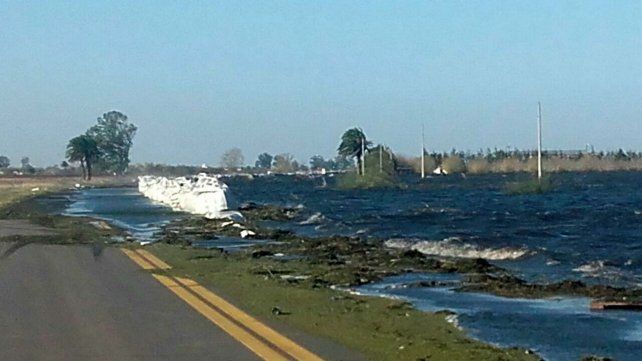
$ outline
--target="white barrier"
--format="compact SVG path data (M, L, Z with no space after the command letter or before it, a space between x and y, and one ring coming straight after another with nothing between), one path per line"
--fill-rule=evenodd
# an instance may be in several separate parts
M153 200L167 205L178 211L182 211L203 216L209 219L219 219L223 218L238 219L242 219L243 217L240 212L228 210L228 187L217 178L201 173L196 176L190 177L185 177L171 178L151 176L143 176L138 178L138 190L145 196Z

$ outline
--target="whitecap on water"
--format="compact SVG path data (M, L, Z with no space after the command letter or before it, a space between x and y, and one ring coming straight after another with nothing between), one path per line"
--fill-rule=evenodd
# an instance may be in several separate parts
M448 238L441 241L412 240L404 239L391 239L385 242L386 247L403 249L416 250L424 254L460 258L481 258L489 260L508 260L520 258L533 252L526 249L512 248L508 247L498 248L484 248L463 242L458 238Z
M641 279L640 276L632 272L623 269L606 260L598 260L589 262L572 269L575 272L581 273L583 277L588 278L610 280L622 284L627 284L630 286L639 284ZM628 261L623 265L628 266Z
M309 225L318 224L324 221L326 219L325 218L322 213L318 212L313 214L305 220L299 223L299 224L304 225Z

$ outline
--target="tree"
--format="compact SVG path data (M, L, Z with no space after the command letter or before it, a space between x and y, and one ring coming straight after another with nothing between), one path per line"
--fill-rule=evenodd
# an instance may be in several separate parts
M240 148L231 148L224 153L221 158L221 166L225 168L238 168L244 165L244 157Z
M273 156L267 153L263 153L258 156L258 159L255 164L255 167L260 168L267 169L271 168L273 160Z
M0 168L8 168L10 165L10 160L8 157L4 156L0 156Z
M344 170L351 167L353 164L348 158L344 156L339 155L332 161L332 165L331 169L336 170Z
M339 155L349 158L356 158L357 162L357 171L360 175L362 167L361 167L363 152L368 150L368 147L372 144L367 140L365 135L361 129L356 127L346 131L341 138L341 142L338 148Z
M69 165L67 161L63 160L60 165L62 167L60 168L66 169L70 166Z
M98 124L92 127L87 131L87 135L95 140L100 156L98 162L102 169L119 174L123 174L126 171L130 161L129 154L137 128L134 124L129 123L126 115L117 111L111 111L106 113L101 117L97 119Z
M67 147L66 155L70 162L80 162L83 173L83 179L91 180L92 174L92 167L94 162L99 159L100 152L98 147L98 143L93 137L86 135L81 135L71 139L68 144Z
M298 165L294 159L294 156L288 153L281 153L283 154L278 154L274 156L274 160L273 167L277 172L284 173L289 173L295 171Z
M33 174L35 173L35 169L30 163L30 158L25 156L21 160L22 171L27 173L29 174Z
M315 155L311 157L310 162L310 168L314 170L315 169L329 168L328 167L328 162L320 155Z

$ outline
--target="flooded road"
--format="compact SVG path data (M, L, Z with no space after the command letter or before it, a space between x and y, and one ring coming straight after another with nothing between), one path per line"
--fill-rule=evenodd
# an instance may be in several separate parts
M286 229L305 235L320 236L339 234L380 240L390 246L412 248L428 254L443 256L482 257L531 281L546 282L569 279L590 283L639 287L642 279L642 173L613 173L555 174L555 191L544 195L508 196L502 190L503 185L520 177L499 175L433 178L420 183L415 179L408 179L406 189L342 191L332 188L333 178L282 177L278 176L252 179L238 178L225 180L239 202L255 202L300 208L302 212L294 220L262 222L265 226ZM399 286L414 280L406 277L428 277L414 274L359 288L361 293L407 299L419 308L431 311L447 309L459 313L453 320L476 338L501 345L533 348L550 360L576 360L585 355L596 354L623 360L638 361L642 352L642 314L632 312L591 312L588 308L589 299L580 298L561 298L550 300L520 300L473 293L457 293L448 288L407 288ZM100 217L128 230L136 237L150 240L163 224L184 215L149 201L132 189L95 189L78 192L67 213ZM219 242L203 240L205 246L238 248L248 245L224 238Z

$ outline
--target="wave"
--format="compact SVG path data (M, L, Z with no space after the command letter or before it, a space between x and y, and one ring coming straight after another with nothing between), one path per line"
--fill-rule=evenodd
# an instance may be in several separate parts
M318 224L324 221L325 219L325 217L320 213L315 213L312 215L307 219L299 223L299 224L304 225L309 225Z
M573 269L573 271L583 273L588 275L597 273L604 270L607 266L606 262L601 260L597 260L599 261L592 261L582 265Z
M502 248L482 248L478 246L462 242L459 238L448 238L441 241L434 241L399 239L391 239L385 242L386 247L402 249L416 250L424 254L448 257L461 258L481 258L489 260L508 260L517 259L531 253L531 250L506 247Z
M581 273L584 278L588 278L609 280L612 282L617 282L619 284L640 286L641 277L633 272L621 268L614 263L607 260L598 260L594 261L591 261L581 265L573 269L574 272ZM625 268L629 266L634 262L628 262L632 260L627 260L624 264Z

